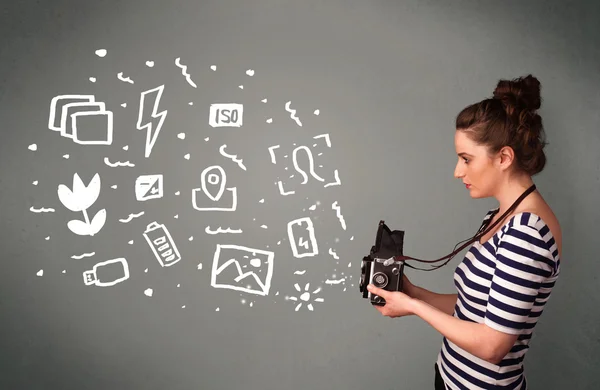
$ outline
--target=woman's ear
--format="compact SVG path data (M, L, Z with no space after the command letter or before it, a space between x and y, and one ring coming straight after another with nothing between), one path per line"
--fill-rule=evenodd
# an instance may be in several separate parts
M498 152L496 161L500 169L503 170L510 168L510 167L514 161L515 157L514 150L509 146L505 146Z

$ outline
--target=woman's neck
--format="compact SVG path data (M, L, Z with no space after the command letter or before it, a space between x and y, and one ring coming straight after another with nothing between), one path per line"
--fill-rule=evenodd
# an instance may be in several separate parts
M527 174L507 180L495 196L499 203L499 208L498 215L501 215L508 210L517 199L530 187L534 184L530 176ZM530 197L529 194L520 204L522 206L526 199Z

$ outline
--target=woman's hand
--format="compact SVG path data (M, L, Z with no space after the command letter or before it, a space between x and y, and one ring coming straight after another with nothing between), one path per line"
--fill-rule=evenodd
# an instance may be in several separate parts
M383 306L374 305L377 310L383 315L392 318L411 315L414 315L414 305L415 299L402 292L396 291L389 291L378 288L371 284L366 287L368 291L383 298L387 303Z

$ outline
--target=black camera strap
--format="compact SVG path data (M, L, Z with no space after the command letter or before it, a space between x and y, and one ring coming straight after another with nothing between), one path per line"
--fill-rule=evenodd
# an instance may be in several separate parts
M449 254L441 258L434 260L426 260L415 258L408 256L395 256L393 260L400 261L404 261L404 265L410 268L426 271L431 271L439 268L447 264L455 255L490 231L499 223L505 219L521 202L521 201L536 189L535 183L526 190L507 210L501 217L492 224L488 226L494 216L497 212L492 213L488 219L484 221L478 231L478 233L457 249L454 250ZM436 263L446 259L448 259L443 263L428 269L414 267L406 262L405 260L413 260L425 263Z

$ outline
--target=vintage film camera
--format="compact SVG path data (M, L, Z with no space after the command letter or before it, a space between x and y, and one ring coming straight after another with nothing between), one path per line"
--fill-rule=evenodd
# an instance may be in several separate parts
M404 268L404 261L394 259L398 256L403 256L403 249L404 231L397 230L391 231L385 224L382 219L379 223L375 244L371 249L368 256L363 257L361 267L361 276L359 286L364 298L369 298L372 305L384 306L386 302L382 297L370 293L367 289L367 285L371 284L388 291L402 291L402 284Z

